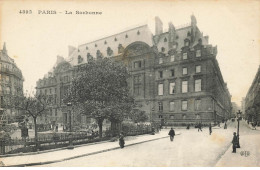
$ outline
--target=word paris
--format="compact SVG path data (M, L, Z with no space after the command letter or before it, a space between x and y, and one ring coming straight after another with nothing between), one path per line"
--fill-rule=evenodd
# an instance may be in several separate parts
M74 14L81 15L100 15L103 13L101 12L85 11L77 11L79 10L73 11L66 11L68 10L63 11L49 10L37 10L37 14L41 15L45 15L46 14L48 15L52 14L50 15L55 14L53 15L58 14L66 14L70 15ZM32 14L35 12L32 10L19 10L19 13L22 14Z

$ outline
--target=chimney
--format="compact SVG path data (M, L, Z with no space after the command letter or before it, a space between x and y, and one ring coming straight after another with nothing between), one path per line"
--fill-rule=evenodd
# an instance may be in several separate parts
M157 15L155 18L155 35L158 35L163 33L163 24L159 17Z
M208 44L209 36L204 36L204 38L206 42L206 44Z

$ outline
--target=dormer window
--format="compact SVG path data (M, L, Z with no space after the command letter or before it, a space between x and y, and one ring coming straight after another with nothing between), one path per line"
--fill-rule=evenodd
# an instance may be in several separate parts
M125 38L128 38L128 35L126 33Z
M83 60L83 59L79 54L78 59L78 64L80 64Z
M80 52L79 48L78 51L79 52Z
M187 58L187 53L183 53L183 60L186 60Z
M165 52L165 48L163 47L161 47L161 52Z
M170 56L170 61L173 62L175 60L175 56L173 55Z
M185 45L186 47L189 46L189 41L187 41L189 40L185 41Z
M140 31L138 29L137 35L140 35Z
M107 44L106 40L104 43L105 44Z
M167 38L164 38L164 42L167 42Z
M86 46L86 50L88 50L88 46Z
M201 57L201 50L197 50L196 53L196 57Z
M97 44L95 44L95 47L97 47Z
M117 38L115 38L114 41L117 41Z

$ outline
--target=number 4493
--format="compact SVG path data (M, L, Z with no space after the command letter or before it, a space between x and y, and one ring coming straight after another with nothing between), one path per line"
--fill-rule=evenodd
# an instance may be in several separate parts
M20 10L19 13L22 14L32 14L32 10Z

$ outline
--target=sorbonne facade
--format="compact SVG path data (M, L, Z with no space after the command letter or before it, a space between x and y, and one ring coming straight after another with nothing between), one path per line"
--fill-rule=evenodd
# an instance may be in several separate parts
M23 80L24 82L23 76L21 71L17 66L14 61L14 59L10 58L8 55L5 43L4 44L3 48L0 52L0 104L0 124L15 122L16 121L16 117L19 116L19 110L9 107L8 108L8 104L10 97L11 96L23 96Z
M129 81L130 92L140 104L142 110L146 111L151 120L165 124L188 123L204 122L205 123L223 120L229 118L232 110L231 100L231 96L224 81L216 58L217 52L217 48L208 44L208 36L203 36L198 27L196 19L192 14L190 23L179 28L175 28L173 24L169 22L169 28L168 32L163 32L163 24L157 16L155 22L155 35L152 34L147 25L140 26L123 32L88 43L80 45L77 48L69 47L69 57L66 59L59 57L55 66L45 77L37 82L37 93L43 93L54 96L56 105L52 107L58 110L54 112L60 119L60 123L66 124L68 120L68 111L62 101L62 96L64 92L69 86L71 78L75 72L72 71L86 62L91 58L106 57L111 57L118 61L123 61L131 74ZM87 118L83 118L79 116L77 119L86 123Z

